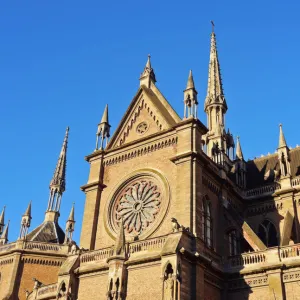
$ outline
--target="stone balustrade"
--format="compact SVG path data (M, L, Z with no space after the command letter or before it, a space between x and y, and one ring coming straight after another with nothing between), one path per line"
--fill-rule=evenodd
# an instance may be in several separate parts
M262 264L267 262L267 255L264 253L267 251L257 251L259 252L244 253L240 255L233 256L229 258L229 263L230 267L240 267L240 266L244 267L249 265L258 264Z
M158 250L162 249L164 244L166 240L166 236L161 236L163 237L159 237L146 240L142 241L133 242L129 244L129 253L131 254L143 251L154 250Z
M46 252L44 251L57 252L67 253L68 251L68 246L66 245L61 245L48 243L38 242L29 242L25 241L24 244L23 248L29 250L36 250Z
M300 176L296 177L291 180L291 183L292 187L299 186L300 184Z
M257 188L251 189L246 191L246 197L249 198L266 195L270 195L274 193L277 190L281 188L280 184L278 183L272 183L274 184L267 185Z
M57 283L53 283L55 284L43 285L41 287L34 289L33 290L28 296L27 300L31 300L35 299L37 300L48 299L52 299L56 298L56 296L58 285Z
M51 243L37 242L27 241L21 240L17 240L16 242L3 245L0 246L0 253L4 253L10 251L20 249L22 249L30 251L38 251L56 253L63 254L67 254L69 250L69 246L67 245L60 245Z
M261 267L266 267L271 266L274 264L278 265L279 264L293 264L297 260L296 264L300 266L300 244L296 244L294 245L278 247L274 247L267 249L263 251L259 251L251 252L229 257L228 259L226 268L228 272L236 272L236 270L244 270Z
M291 258L300 257L300 244L295 244L297 245L288 246L284 246L280 248L280 257L282 260L286 260Z
M39 299L41 298L48 297L54 293L55 294L56 294L57 288L57 283L53 284L52 284L40 287L39 289L38 287L37 295Z
M100 261L107 261L105 260L113 255L113 247L109 247L103 249L92 251L89 252L81 255L80 260L81 264L93 262Z
M0 246L0 253L3 252L11 251L12 250L16 248L16 243L11 243L9 244L5 244Z

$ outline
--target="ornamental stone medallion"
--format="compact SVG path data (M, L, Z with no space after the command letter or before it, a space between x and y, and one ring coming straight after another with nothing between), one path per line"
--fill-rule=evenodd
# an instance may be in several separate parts
M165 192L164 185L155 176L147 175L140 175L126 181L118 190L114 195L110 204L108 221L111 228L115 234L119 231L119 226L122 218L126 235L134 238L143 236L156 227L155 225L160 218L162 207L165 208L168 201L164 198Z

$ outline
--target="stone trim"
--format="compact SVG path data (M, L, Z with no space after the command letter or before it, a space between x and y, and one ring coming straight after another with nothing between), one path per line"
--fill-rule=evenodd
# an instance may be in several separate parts
M178 137L172 137L174 138L169 138L159 141L152 143L148 146L142 146L137 149L137 150L128 151L127 153L120 155L116 155L116 156L112 158L108 158L104 160L104 165L107 166L114 165L122 162L128 160L132 159L136 157L142 156L155 151L168 147L175 145L178 143Z
M214 194L218 196L220 192L220 188L217 187L208 177L202 176L202 183L206 186L207 186L209 190L211 190Z
M254 216L259 214L263 214L277 210L278 211L282 210L283 208L283 202L279 201L281 202L274 203L274 200L272 203L270 202L257 206L247 208L247 216L249 217Z
M296 271L283 274L282 279L283 277L283 282L288 282L299 281L300 279L300 270Z
M32 264L36 264L52 266L61 266L63 262L62 261L58 261L45 259L32 258L28 257L25 257L21 259L25 263Z
M0 260L0 266L13 263L14 259L12 258L7 258L9 259L4 259Z
M262 275L264 276L256 276L252 278L243 278L235 280L231 280L228 282L228 286L229 290L241 289L254 287L263 286L267 286L268 284L268 276L266 275Z

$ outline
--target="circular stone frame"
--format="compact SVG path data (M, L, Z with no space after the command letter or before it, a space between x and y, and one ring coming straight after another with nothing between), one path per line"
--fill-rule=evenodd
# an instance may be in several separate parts
M116 221L113 216L113 210L123 190L129 185L141 179L149 179L153 178L153 181L159 183L159 190L161 194L161 199L160 208L153 222L138 235L133 235L135 234L125 232L127 240L132 240L139 239L141 240L146 238L153 234L156 230L157 231L165 217L169 208L170 200L170 188L169 184L167 180L161 173L156 170L152 169L142 169L134 172L126 176L121 180L117 184L110 194L107 201L104 214L104 221L105 227L109 235L114 239L115 239L119 231L119 227L116 225Z

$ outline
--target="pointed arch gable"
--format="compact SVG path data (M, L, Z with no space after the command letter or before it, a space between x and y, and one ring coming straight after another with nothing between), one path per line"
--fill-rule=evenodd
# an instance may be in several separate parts
M181 119L156 87L148 88L142 85L133 99L121 121L110 141L106 149L113 149L134 140L138 140L140 138L172 127L182 120ZM140 136L136 133L136 126L143 122L145 119L148 126L147 132Z

